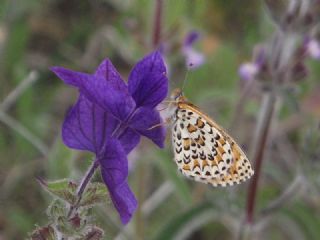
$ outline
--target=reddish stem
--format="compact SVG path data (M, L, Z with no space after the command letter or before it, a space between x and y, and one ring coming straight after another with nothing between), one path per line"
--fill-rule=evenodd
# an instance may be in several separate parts
M255 145L255 150L253 156L253 160L255 164L254 171L255 169L255 173L251 182L249 186L247 198L246 213L246 222L252 225L254 218L255 206L257 193L257 189L258 183L261 173L261 169L265 147L272 118L274 109L275 98L274 93L270 92L267 97L265 108L263 109L264 111L260 117L260 122L257 127L258 134L256 138Z
M161 37L161 26L162 16L163 4L163 0L156 0L155 11L154 22L153 37L152 42L152 46L155 48L159 45Z
M85 175L82 180L78 188L77 193L78 198L76 204L70 207L67 217L71 217L75 210L77 209L80 202L82 198L82 195L86 188L93 176L95 172L99 165L99 160L97 159L95 159Z
M79 201L80 201L83 193L86 187L87 186L99 165L99 161L97 158L92 164L88 170L85 176L82 180L82 181L79 186L77 193Z

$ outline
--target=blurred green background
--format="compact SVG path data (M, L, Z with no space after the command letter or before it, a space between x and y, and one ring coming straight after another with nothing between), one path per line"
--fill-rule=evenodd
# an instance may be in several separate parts
M56 65L80 71L92 72L105 57L109 57L125 78L136 61L152 50L152 40L155 2L144 0L90 0L86 1L72 0L0 0L0 240L23 240L36 224L42 225L47 222L45 210L51 200L50 196L42 190L36 180L37 175L49 180L65 178L80 179L92 160L89 154L73 151L63 145L60 134L61 125L66 111L76 99L77 91L66 86L47 69ZM234 114L240 96L243 83L237 75L239 65L245 61L250 61L254 45L262 41L272 34L274 26L260 1L228 1L222 0L200 1L166 0L163 5L162 42L165 49L171 88L181 86L186 70L181 48L185 35L192 30L199 31L203 35L196 48L206 56L206 63L188 74L185 93L192 102L198 105L226 129L232 129L231 135L249 152L263 93L260 88L256 88L245 103L241 119ZM320 239L320 233L319 123L320 107L319 62L309 61L310 74L307 79L284 92L277 106L270 134L258 189L257 210L258 216L253 230L257 239ZM168 133L167 147L163 151L144 139L129 157L131 169L129 181L139 201L139 207L130 225L122 226L112 205L96 207L93 211L98 223L106 232L106 239L194 239L201 240L224 239L236 239L244 218L247 184L229 188L215 188L185 179L177 172ZM285 200L285 204L269 214L265 213L272 202L288 190L290 194ZM98 173L94 180L101 181Z

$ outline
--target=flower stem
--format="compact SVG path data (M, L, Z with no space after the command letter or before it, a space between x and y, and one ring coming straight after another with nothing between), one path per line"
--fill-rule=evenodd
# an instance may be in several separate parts
M246 223L251 224L253 223L257 191L258 182L261 174L261 169L264 152L270 126L274 110L275 102L275 94L272 90L264 97L262 105L260 114L257 125L256 132L257 133L254 139L255 146L252 148L254 149L253 158L252 158L255 164L255 173L251 182L250 183L247 197L246 212Z
M95 159L82 180L80 185L79 186L77 193L78 198L79 200L77 201L80 201L83 193L86 187L90 181L95 172L95 171L99 165L99 161L96 159Z
M77 209L80 202L82 198L82 194L84 193L85 189L89 183L93 176L95 172L99 165L99 160L97 159L95 159L92 164L87 171L80 184L77 191L77 202L73 205L70 208L67 216L69 217L67 218L71 217L75 210Z
M153 37L152 40L152 45L155 49L159 44L161 39L161 24L162 16L163 4L163 0L156 0L155 12L154 19Z

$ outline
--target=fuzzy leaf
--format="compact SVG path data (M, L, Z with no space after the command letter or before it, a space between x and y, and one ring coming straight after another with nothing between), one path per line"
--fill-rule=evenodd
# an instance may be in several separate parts
M62 179L62 180L53 181L51 182L47 182L43 180L39 180L40 183L43 188L53 195L67 202L72 205L74 204L76 200L76 196L77 184L66 179Z
M47 215L48 215L50 219L54 220L62 216L66 216L66 209L64 203L58 199L55 199L50 205L47 210Z

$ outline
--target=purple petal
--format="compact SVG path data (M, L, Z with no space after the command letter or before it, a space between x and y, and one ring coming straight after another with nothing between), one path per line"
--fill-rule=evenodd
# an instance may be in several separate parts
M83 82L90 81L92 77L92 75L84 73L78 72L63 68L64 67L52 67L49 69L53 72L62 80L67 84L70 85L81 88Z
M249 63L245 63L240 66L238 72L240 77L245 80L252 80L256 76L260 69L259 70L259 65L258 65L254 63L248 62Z
M66 83L75 86L79 88L82 93L86 95L89 100L97 104L104 109L109 112L115 117L120 120L125 120L128 116L135 108L135 103L133 99L129 94L127 86L117 71L112 64L110 60L106 59L100 65L97 69L94 75L85 74L69 70L60 67L56 67L50 68L54 73Z
M200 36L199 32L195 31L190 31L192 32L189 32L186 36L184 40L184 47L191 47L191 45L193 45L198 39L199 41Z
M137 202L127 182L128 170L128 164L126 154L119 141L113 138L109 138L107 143L105 151L105 155L100 159L101 167L102 177L109 190L112 201L120 216L122 223L124 224L128 223L137 207Z
M81 150L87 150L98 154L102 151L105 144L106 138L109 138L117 127L119 123L112 115L107 113L104 109L88 100L83 94L80 94L78 101L70 110L67 115L63 124L62 133L63 141L68 147ZM129 128L125 128L119 139L124 149L127 154L132 151L132 149L136 147L140 140L140 135L135 131Z
M97 105L88 100L83 94L80 94L77 102L70 110L67 115L63 124L62 131L62 137L64 142L68 147L81 150L87 150L98 154L104 145L107 137L111 135L111 131L112 131L117 122L113 117Z
M128 154L139 144L140 140L140 135L135 131L133 129L127 128L124 133L120 135L119 140L121 142L122 146L127 154Z
M143 106L152 108L159 104L166 96L168 91L168 80L166 76L166 70L165 65L161 56L160 52L155 51L144 58L135 65L130 74L128 82L129 91L136 103L137 107Z
M157 126L155 125L163 124L162 120L158 111L157 110L145 107L140 107L135 113L129 124L131 128L132 128L138 132L142 135L147 137L151 140L161 148L163 148L165 139L166 133L165 129L163 125Z
M94 75L93 81L89 82L88 81L83 83L83 90L88 94L91 99L102 107L107 111L112 113L115 117L121 120L125 120L128 116L135 108L135 102L129 94L128 89L125 83L122 79L120 75L117 71L112 64L110 60L106 59L100 65L96 71Z

